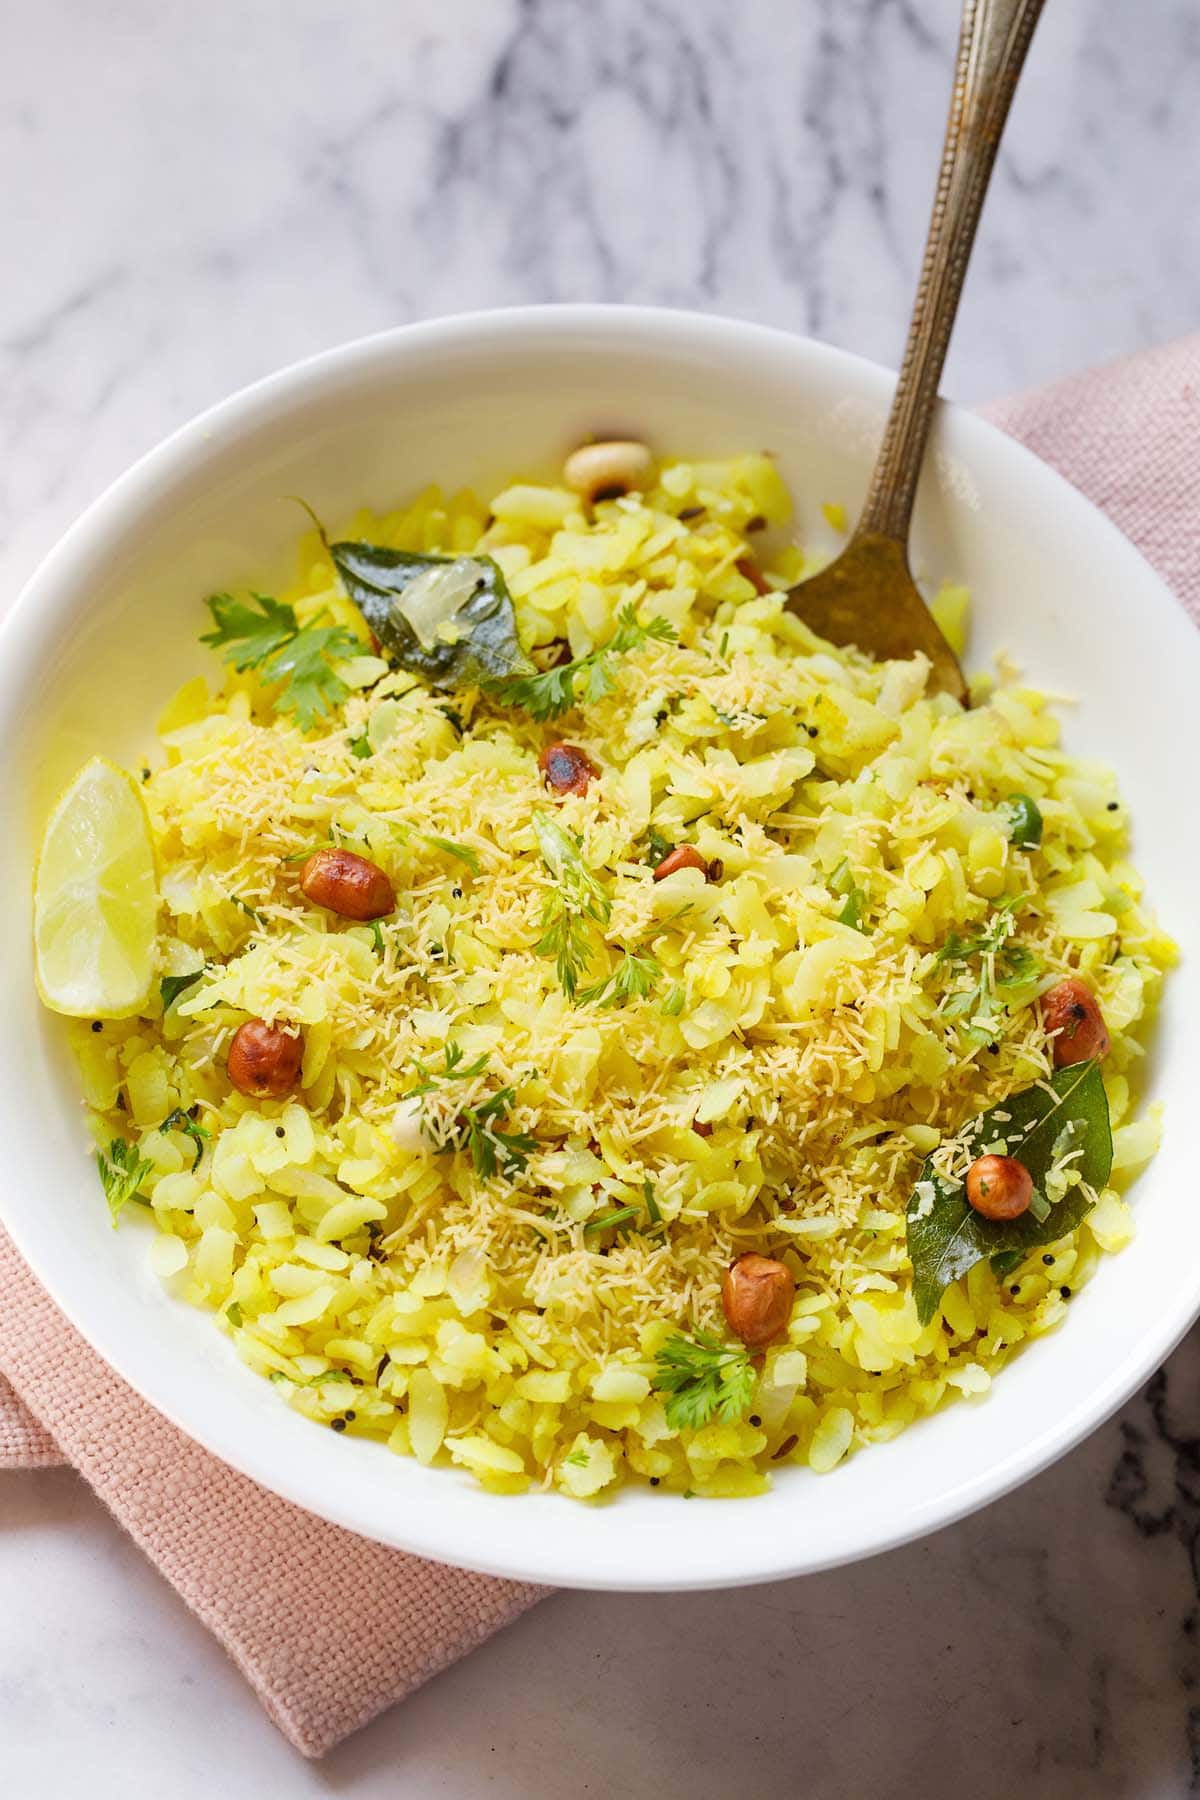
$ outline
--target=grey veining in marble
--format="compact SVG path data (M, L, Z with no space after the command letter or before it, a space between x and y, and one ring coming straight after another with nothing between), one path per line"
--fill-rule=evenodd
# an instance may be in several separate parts
M808 331L887 362L899 353L938 155L958 8L951 0L218 0L42 0L6 9L0 63L0 595L8 597L78 510L134 457L205 404L285 362L366 331L459 308L582 299L698 305ZM70 1473L0 1476L0 1793L4 1800L126 1800L127 1795L521 1796L810 1797L1174 1796L1200 1791L1200 1348L1191 1340L1124 1413L1058 1467L975 1519L873 1563L766 1590L660 1598L560 1597L313 1769L291 1754L209 1638ZM1200 13L1193 0L1048 0L999 166L947 375L948 392L975 402L1195 328L1200 317Z
M902 337L940 143L957 8L948 0L657 0L414 0L196 6L185 0L48 0L15 16L6 47L0 129L7 253L0 291L0 517L6 578L15 579L86 497L173 424L240 383L331 342L411 318L465 307L585 298L694 304L795 327L894 362ZM948 390L971 401L1185 330L1200 305L1199 171L1194 109L1200 18L1190 0L1050 0L1018 98L948 374Z

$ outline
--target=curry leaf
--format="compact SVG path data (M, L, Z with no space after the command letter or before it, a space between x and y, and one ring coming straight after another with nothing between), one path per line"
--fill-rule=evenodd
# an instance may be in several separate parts
M1091 1209L1095 1192L1107 1183L1112 1163L1112 1142L1107 1101L1098 1064L1089 1061L1059 1070L1049 1081L1021 1091L970 1121L958 1136L961 1165L996 1148L1022 1162L1040 1191L1069 1146L1068 1167L1080 1176L1039 1222L1031 1210L1011 1221L988 1221L967 1202L964 1180L940 1174L927 1158L907 1210L907 1242L914 1275L914 1296L922 1325L934 1318L944 1289L984 1258L1020 1256L1073 1230Z
M329 545L329 553L351 599L356 603L390 662L426 678L435 687L447 690L533 672L533 667L519 644L512 600L497 562L486 556L446 556L419 554L349 540Z

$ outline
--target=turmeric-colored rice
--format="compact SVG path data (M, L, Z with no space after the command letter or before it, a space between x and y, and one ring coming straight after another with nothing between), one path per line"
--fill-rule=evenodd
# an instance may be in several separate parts
M1129 1241L1133 1215L1118 1190L1155 1149L1157 1122L1134 1111L1144 1028L1171 956L1125 854L1127 818L1109 771L1066 755L1044 695L1016 683L976 683L972 710L926 692L924 661L878 665L818 642L781 604L804 559L783 543L791 504L771 461L752 455L720 463L663 463L651 491L587 506L566 489L522 483L482 503L430 489L394 515L353 519L344 535L398 548L490 553L505 571L525 645L566 639L576 657L605 643L623 606L669 621L678 642L651 641L616 664L615 690L548 726L473 691L448 696L379 659L315 532L303 540L291 602L302 622L325 614L357 631L363 652L340 665L351 697L307 735L276 710L255 677L212 665L168 703L144 788L161 872L163 974L203 973L163 1013L72 1029L99 1143L132 1135L153 1171L141 1188L158 1228L151 1260L174 1293L211 1311L238 1355L308 1417L515 1494L534 1483L588 1499L632 1480L705 1496L753 1495L787 1464L823 1472L957 1396L980 1396L1016 1348L1059 1325L1102 1254ZM1068 972L1087 978L1113 1035L1104 1073L1116 1145L1113 1179L1082 1226L999 1279L985 1260L948 1288L932 1322L919 1325L905 1245L905 1210L924 1157L967 1118L1052 1070L1036 998ZM785 1262L797 1284L787 1335L765 1353L747 1416L674 1432L655 1384L656 1353L674 1331L724 1330L719 1286L732 1257L751 1249ZM619 949L645 947L658 975L622 1007L568 999L537 942L552 874L538 848L536 816L552 813L612 902L590 983L602 981ZM960 975L936 951L1021 894L1020 937L1038 968L981 1042L942 1010ZM351 924L307 902L296 883L302 856L325 842L359 852L388 871L397 911L377 927ZM519 1175L482 1175L463 1148L440 1151L402 1123L482 1101L511 1088L504 1130L535 1140ZM251 1100L232 1090L224 1065L232 1033L249 1016L295 1027L305 1044L299 1087L288 1100ZM601 772L583 795L546 795L536 759L556 736L582 747ZM719 881L687 868L656 883L645 847L652 836L720 861ZM1003 810L1014 791L1034 796L1045 821L1040 849L1016 849ZM451 1048L477 1074L410 1096ZM962 635L965 596L949 590L935 604L947 630ZM180 1107L209 1135L159 1127ZM757 556L772 591L760 594L744 559Z

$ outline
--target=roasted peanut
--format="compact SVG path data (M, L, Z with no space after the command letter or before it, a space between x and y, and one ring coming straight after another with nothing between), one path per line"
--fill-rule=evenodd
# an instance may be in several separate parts
M393 910L395 903L394 889L386 873L370 860L343 849L331 848L317 851L302 865L298 883L307 898L345 918L366 921L382 917Z
M234 1035L228 1052L227 1069L230 1080L239 1093L258 1098L281 1098L293 1089L300 1073L303 1051L301 1038L258 1019L252 1019L243 1024Z
M653 878L656 882L664 879L681 869L694 868L702 870L708 880L710 873L710 867L706 858L692 845L686 844L677 846L667 853L655 868Z
M1020 1216L1029 1208L1033 1191L1032 1177L1024 1165L1012 1157L990 1154L979 1158L969 1167L966 1179L966 1192L969 1203L976 1212L991 1220L1010 1220Z
M590 780L598 776L600 771L583 750L577 746L561 742L548 745L540 755L538 765L545 782L559 793L585 794Z
M653 456L647 446L639 442L626 440L613 440L584 445L571 454L564 464L563 477L567 486L591 502L620 496L649 486L654 472Z
M1042 1018L1046 1033L1054 1033L1053 1054L1055 1065L1060 1068L1107 1055L1110 1045L1110 1038L1099 1006L1089 987L1077 977L1068 977L1042 997Z
M722 1304L726 1320L732 1332L751 1348L761 1348L780 1335L788 1324L794 1291L794 1279L784 1264L754 1253L746 1253L735 1260L726 1273L722 1287Z

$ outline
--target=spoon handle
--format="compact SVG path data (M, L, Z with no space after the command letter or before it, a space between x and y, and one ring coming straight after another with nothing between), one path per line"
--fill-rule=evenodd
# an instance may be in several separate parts
M1044 0L965 0L954 84L940 172L909 333L894 400L857 532L881 535L906 544L919 473L935 409L941 373L986 192L1013 94Z

